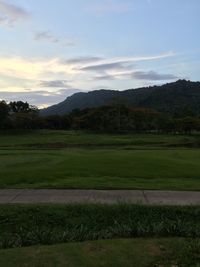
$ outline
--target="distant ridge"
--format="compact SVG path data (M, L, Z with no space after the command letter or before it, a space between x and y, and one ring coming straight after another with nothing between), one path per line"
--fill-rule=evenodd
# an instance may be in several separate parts
M42 116L55 115L62 115L70 113L73 109L82 109L96 107L109 104L113 101L117 99L133 107L142 107L151 108L163 112L171 113L175 113L186 109L196 114L200 114L200 82L194 82L183 80L179 80L173 83L169 83L159 86L146 87L135 89L131 89L123 91L107 90L103 90L91 91L87 93L82 92L76 93L69 97L61 103L49 107L40 111Z

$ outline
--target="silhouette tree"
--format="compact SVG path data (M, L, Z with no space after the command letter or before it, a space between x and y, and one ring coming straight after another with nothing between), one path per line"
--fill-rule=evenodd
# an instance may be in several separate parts
M0 128L4 128L4 126L6 122L7 118L9 114L9 107L5 101L1 101L0 104Z
M13 101L15 102L10 102L9 106L10 106L11 111L14 113L34 113L38 111L37 107L29 105L29 103L21 101Z

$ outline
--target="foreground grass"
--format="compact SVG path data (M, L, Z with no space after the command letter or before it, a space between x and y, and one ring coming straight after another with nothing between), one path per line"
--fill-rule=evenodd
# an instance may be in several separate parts
M135 150L113 149L94 149L90 150L80 149L70 149L66 150L24 150L0 151L0 188L71 188L120 189L161 189L194 190L200 190L200 150Z
M170 135L136 134L121 134L116 135L110 134L92 134L80 132L54 131L37 131L24 133L6 133L1 132L0 137L0 188L58 188L113 189L158 189L181 190L200 190L200 164L199 135L183 136Z
M51 244L76 241L95 240L101 239L120 238L145 237L200 237L200 207L186 207L148 206L125 204L127 205L98 205L94 204L82 205L0 205L0 248L6 248L46 244Z
M80 243L73 243L50 246L43 246L24 248L0 250L0 266L13 267L23 267L27 266L32 267L89 267L104 267L116 267L120 266L133 267L171 266L186 267L196 267L200 266L200 241L194 240L188 241L184 239L176 238L145 239L141 238L139 239L103 240Z

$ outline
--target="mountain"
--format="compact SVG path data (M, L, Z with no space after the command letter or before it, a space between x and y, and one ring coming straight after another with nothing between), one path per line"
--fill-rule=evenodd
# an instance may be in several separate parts
M200 82L194 82L183 80L179 80L173 83L169 83L159 86L146 87L137 89L131 89L123 91L105 90L91 91L87 93L82 92L76 93L68 98L64 101L56 105L54 105L40 111L42 116L55 115L61 115L69 113L75 109L80 109L96 107L104 105L110 104L117 101L134 107L143 107L150 108L154 109L158 111L170 113L179 113L185 111L197 114L200 114Z

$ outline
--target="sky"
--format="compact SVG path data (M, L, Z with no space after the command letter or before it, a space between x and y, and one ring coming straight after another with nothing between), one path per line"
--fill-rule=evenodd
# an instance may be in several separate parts
M200 0L56 0L0 0L0 98L7 101L22 100L39 107L46 107L64 100L68 96L80 90L86 91L104 89L110 89L121 90L161 84L174 81L180 79L184 79L196 81L200 80L200 36L199 32L200 24Z

